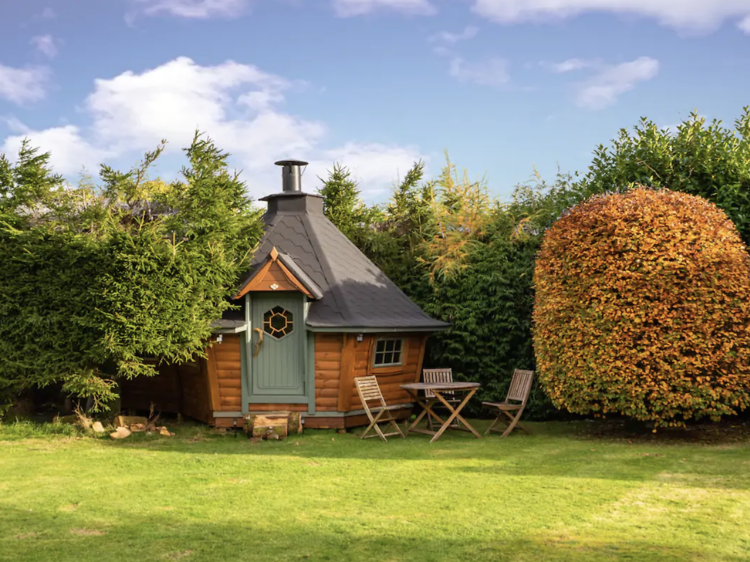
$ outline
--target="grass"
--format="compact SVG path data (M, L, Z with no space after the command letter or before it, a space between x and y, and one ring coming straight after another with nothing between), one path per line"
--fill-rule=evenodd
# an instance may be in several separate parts
M313 431L279 442L252 443L243 437L217 436L196 425L170 426L178 434L171 438L136 434L123 442L77 436L69 430L23 423L0 426L0 561L276 561L296 560L365 561L563 561L750 561L750 442L745 438L708 444L596 435L585 422L531 424L535 434L477 440L467 434L449 434L433 445L421 434L385 443L327 431Z

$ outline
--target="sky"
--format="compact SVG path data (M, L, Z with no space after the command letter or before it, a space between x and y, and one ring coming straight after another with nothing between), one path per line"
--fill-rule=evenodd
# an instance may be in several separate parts
M485 176L490 193L507 200L515 185L529 180L535 168L549 181L558 172L586 171L595 148L646 116L662 127L673 127L694 112L731 126L750 99L750 0L0 0L0 150L13 160L23 137L50 155L54 168L75 184L83 171L96 176L101 162L127 171L164 138L169 144L151 175L173 180L186 162L183 151L198 128L230 155L230 165L241 171L249 193L256 198L280 190L281 178L275 160L290 158L311 162L303 177L303 190L314 192L335 161L350 169L368 203L387 201L393 184L420 158L432 177L439 173L448 150L451 160L474 180Z

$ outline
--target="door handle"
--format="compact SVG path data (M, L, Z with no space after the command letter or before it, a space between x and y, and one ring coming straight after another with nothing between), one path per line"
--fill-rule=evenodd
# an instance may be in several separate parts
M254 352L253 354L253 358L256 358L259 352L261 346L263 342L264 334L263 330L259 328L255 328L254 331L258 332L259 336L259 338L255 346Z

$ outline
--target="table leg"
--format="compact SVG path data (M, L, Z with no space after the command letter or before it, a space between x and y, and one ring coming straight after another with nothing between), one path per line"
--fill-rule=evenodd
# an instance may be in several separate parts
M418 393L412 391L407 389L407 391L414 399L423 409L416 419L406 430L405 434L407 434L417 426L425 415L430 415L433 417L442 425L443 421L437 414L432 411L432 404L430 404L428 400L422 401L419 397Z
M433 391L438 400L444 404L452 414L436 434L431 441L432 442L436 441L448 427L453 420L457 418L477 437L481 439L481 435L460 415L460 412L477 390L475 387L469 391L464 399L455 410L448 401L443 398L441 391L435 390Z

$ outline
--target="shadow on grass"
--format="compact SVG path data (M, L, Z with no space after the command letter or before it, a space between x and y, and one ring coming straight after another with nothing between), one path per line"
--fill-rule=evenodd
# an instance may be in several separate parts
M660 544L639 539L610 539L593 536L576 536L532 533L520 537L503 530L473 533L442 533L405 524L402 529L397 524L365 526L360 522L328 521L303 522L292 516L287 517L283 525L254 517L251 508L244 514L237 514L233 522L197 521L178 514L166 514L140 521L131 514L104 521L94 516L86 517L77 513L39 512L10 508L0 512L0 561L35 562L52 560L56 562L185 560L190 562L277 561L307 560L312 561L435 561L450 560L535 562L540 561L600 561L707 562L711 561L740 562L748 560L745 556L719 552L712 547Z

